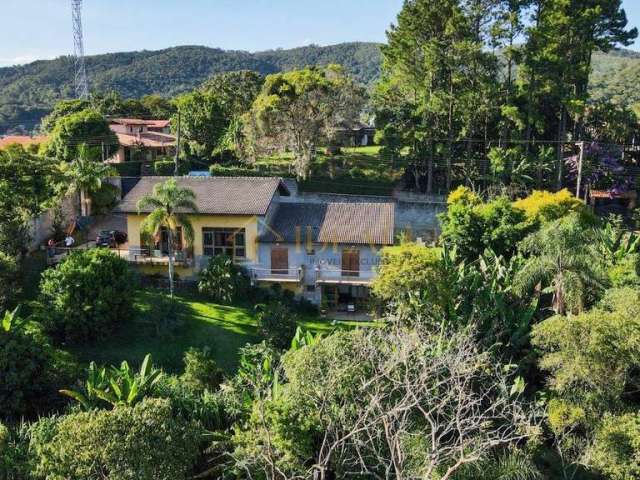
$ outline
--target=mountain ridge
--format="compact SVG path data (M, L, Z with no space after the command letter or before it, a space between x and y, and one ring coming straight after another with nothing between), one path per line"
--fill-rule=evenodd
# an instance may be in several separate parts
M85 57L91 89L98 91L116 91L126 98L157 94L168 97L193 89L215 74L233 70L248 69L267 74L313 65L340 63L361 83L370 85L379 77L381 59L380 44L369 42L348 42L325 46L310 45L288 49L273 49L255 52L231 50L195 45L186 45L162 49L107 53ZM27 131L33 130L59 99L74 97L74 65L72 56L62 56L51 60L38 60L29 64L0 68L0 133ZM592 80L592 92L597 99L606 99L631 105L640 102L640 91L636 92L637 78L640 78L640 52L629 50L619 50L604 54L594 54L594 70Z

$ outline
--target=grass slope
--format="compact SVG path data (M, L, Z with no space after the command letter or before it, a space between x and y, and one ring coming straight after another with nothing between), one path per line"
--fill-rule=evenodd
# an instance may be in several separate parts
M100 364L119 364L123 359L137 366L147 353L151 353L156 365L171 373L181 372L183 367L182 359L185 351L192 347L209 347L218 365L228 373L233 373L238 365L238 350L248 343L256 343L260 341L257 330L255 317L250 306L227 306L211 303L192 295L177 295L176 299L179 304L179 319L181 324L171 333L157 335L154 324L153 305L158 303L166 294L160 291L147 290L136 293L136 306L139 313L129 324L111 337L100 342L75 346L68 349L82 363L96 362ZM333 322L329 320L317 318L307 318L300 321L301 326L314 332L328 333L337 328L350 328L363 323L351 322Z

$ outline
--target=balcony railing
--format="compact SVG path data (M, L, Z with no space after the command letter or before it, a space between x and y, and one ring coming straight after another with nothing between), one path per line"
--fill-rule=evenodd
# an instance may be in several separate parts
M319 267L315 269L316 277L316 281L320 283L333 283L338 284L342 283L351 284L359 284L366 285L371 283L375 277L376 273L375 271L370 269L352 270L345 270L338 267Z
M273 269L260 266L249 266L248 268L252 280L255 281L278 282L294 282L298 283L301 282L304 276L304 268L301 266L282 269Z
M141 248L131 247L127 250L117 250L118 254L122 257L135 264L158 265L166 265L169 261L169 257L160 251L142 247ZM189 266L192 260L191 256L185 251L176 251L174 254L174 260L176 265L185 266Z

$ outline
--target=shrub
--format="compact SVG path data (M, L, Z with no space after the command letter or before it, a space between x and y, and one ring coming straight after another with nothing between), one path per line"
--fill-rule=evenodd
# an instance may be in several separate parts
M14 258L0 251L0 312L14 307L14 303L16 298L19 293L19 271L17 262Z
M607 416L597 430L594 444L590 453L592 465L611 480L632 480L640 477L640 413L632 413L619 416Z
M515 207L524 211L527 217L532 220L545 223L556 220L575 212L580 213L585 213L585 206L583 202L578 199L566 188L555 193L535 190L527 197L519 200L514 203Z
M198 288L200 292L206 295L215 302L220 303L231 303L242 292L246 290L248 283L243 271L237 266L233 262L229 257L222 255L217 255L210 258L207 266L200 272L199 277Z
M257 306L257 321L258 329L262 337L272 346L281 349L288 349L291 345L291 341L295 336L297 325L297 320L295 315L286 304L279 302L272 302L272 303Z
M51 397L57 395L54 388L55 380L55 369L53 357L44 337L37 330L27 329L23 322L15 315L5 311L4 318L0 316L0 416L6 418L25 416L31 416L49 406Z
M523 211L515 207L507 198L499 197L487 203L480 203L475 195L467 189L459 188L449 195L449 205L446 213L441 214L442 232L441 238L444 243L457 249L457 253L463 258L472 261L478 258L486 249L490 249L497 255L509 258L514 254L518 242L522 240L532 230L532 223L528 222Z
M141 173L142 162L134 161L129 162L125 162L112 164L112 166L116 171L119 176L124 177L139 177Z
M175 165L174 161L168 160L159 160L154 163L154 169L155 175L160 176L170 176L174 174L175 169Z
M0 478L4 480L12 480L25 479L29 478L28 467L28 438L27 423L22 423L13 430L0 423Z
M223 373L211 356L208 348L201 349L191 348L184 355L185 372L181 375L181 380L187 387L197 391L201 391L208 390L213 392L218 389L223 380Z
M73 414L56 418L45 418L34 425L32 429L31 449L34 461L34 472L38 478L59 479L153 480L175 480L188 478L199 451L200 428L193 424L173 415L169 401L162 399L148 399L132 407L118 406L111 411L99 410Z
M636 287L640 287L640 254L630 254L609 268L607 273L612 287L623 287L627 286Z
M135 276L125 260L104 249L94 249L73 252L56 268L43 272L41 284L41 302L43 309L43 321L45 328L59 339L66 341L91 340L103 335L111 333L115 327L127 321L133 315L133 302L131 294L136 285Z

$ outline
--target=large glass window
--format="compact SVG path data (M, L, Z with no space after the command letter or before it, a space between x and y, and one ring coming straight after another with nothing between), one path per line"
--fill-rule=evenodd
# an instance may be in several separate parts
M246 250L245 229L203 228L203 252L205 256L225 255L231 258L237 258L241 259L246 257Z

